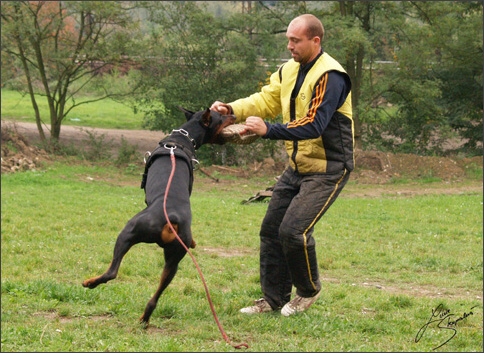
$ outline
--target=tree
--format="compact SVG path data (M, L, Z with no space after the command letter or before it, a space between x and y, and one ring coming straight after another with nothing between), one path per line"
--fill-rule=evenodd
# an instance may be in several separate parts
M139 100L137 108L145 114L144 127L154 130L161 130L168 133L183 121L183 115L177 107L182 107L193 110L207 109L215 100L229 101L253 93L267 78L267 69L260 59L266 52L257 42L255 31L259 17L239 13L223 17L217 17L206 10L204 5L197 2L184 2L168 1L148 3L149 20L152 25L151 34L152 61L146 66L144 83L151 88L149 93ZM199 158L208 159L213 163L224 162L229 159L234 161L235 146L219 146L207 145L199 154Z
M201 3L193 2L183 2L169 1L149 3L150 20L153 25L151 43L153 61L148 64L145 73L145 84L151 87L151 94L141 98L139 108L146 113L145 126L151 129L158 129L167 132L179 125L182 115L178 108L180 106L194 110L205 109L216 99L225 100L236 98L238 94L246 94L256 89L258 80L265 76L265 70L258 60L257 49L252 45L248 37L230 25L231 19L218 19L206 11Z
M352 94L357 147L381 148L410 153L443 153L443 147L448 137L459 135L467 141L464 147L466 152L482 153L482 2L431 2L409 1L390 2L370 1L340 1L325 10L316 11L324 20L328 39L323 44L346 68L352 80Z
M364 77L364 67L373 53L372 41L371 40L372 24L371 20L374 15L376 3L372 2L339 1L339 11L345 32L343 36L343 46L345 54L342 63L346 69L352 81L352 96L353 116L355 136L355 146L361 149L361 124L358 107L360 102Z
M446 125L453 129L466 141L461 148L468 154L482 155L483 129L483 55L482 36L483 32L482 13L482 2L469 2L460 4L451 16L435 16L433 26L435 37L440 39L434 46L436 51L437 61L442 64L432 69L432 75L439 83L441 94L438 104L442 107Z
M442 153L442 145L449 136L461 136L466 142L464 149L482 154L482 2L360 1L263 1L209 2L213 12L207 11L207 2L179 1L146 2L128 1L111 2L3 1L2 7L2 83L11 85L19 67L26 77L20 84L30 95L40 133L43 137L43 120L36 106L38 96L47 99L50 111L51 139L58 139L62 120L75 107L88 102L75 102L75 95L96 83L95 74L104 68L123 63L123 57L143 62L141 76L129 86L145 92L137 102L136 108L145 112L145 127L167 132L179 125L183 118L178 106L195 110L205 108L215 100L229 101L255 92L283 60L290 58L286 48L285 30L288 24L295 16L310 12L321 18L326 30L322 48L340 61L351 77L356 143L357 147L389 149L415 153ZM139 23L128 6L146 8L140 30L135 26ZM102 98L118 96L129 91L113 91L113 87L104 86Z
M425 154L443 153L442 148L446 139L455 134L468 141L465 146L466 152L482 154L482 110L483 106L482 65L483 56L482 47L482 2L401 2L399 9L404 15L405 21L391 23L396 41L394 59L398 64L397 69L385 70L385 80L388 84L384 96L398 108L381 124L379 133L394 136L391 146L403 152Z
M97 74L108 68L112 68L123 63L130 53L138 51L138 46L131 46L135 24L128 10L129 2L120 1L116 2L78 1L73 2L55 1L1 1L2 39L2 70L7 69L4 65L11 64L21 68L24 79L17 83L16 88L25 92L30 96L38 130L42 141L55 145L60 136L62 122L74 108L93 101L118 96L124 93L113 91L112 87L104 87L101 96L80 102L76 102L76 96L91 87ZM49 108L50 138L45 137L44 127L46 123L38 108L38 99L46 99Z

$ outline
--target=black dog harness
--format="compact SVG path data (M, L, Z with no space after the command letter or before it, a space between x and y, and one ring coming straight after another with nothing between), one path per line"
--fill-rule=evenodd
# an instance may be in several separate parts
M175 157L184 160L189 166L190 173L189 192L191 195L193 183L193 171L198 163L195 152L197 147L195 141L190 137L188 132L182 128L178 130L173 130L171 134L166 137L159 142L159 146L152 152L148 152L149 154L148 158L145 162L145 169L142 177L141 188L146 190L145 188L147 180L148 171L155 159L161 156L168 155L173 151Z

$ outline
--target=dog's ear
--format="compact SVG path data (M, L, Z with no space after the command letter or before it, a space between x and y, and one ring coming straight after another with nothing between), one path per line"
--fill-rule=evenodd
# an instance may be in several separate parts
M200 122L204 127L208 128L210 125L212 121L211 112L209 108L207 108L203 114L201 119Z
M182 107L178 106L178 107L185 115L187 121L190 120L195 113Z

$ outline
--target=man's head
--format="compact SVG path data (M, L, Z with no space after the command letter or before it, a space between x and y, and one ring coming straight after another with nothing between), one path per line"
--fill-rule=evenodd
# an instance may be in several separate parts
M311 61L319 54L321 47L321 42L324 36L324 28L320 20L312 14L306 14L299 16L292 20L289 25L286 32L286 36L288 39L287 49L291 52L293 59L301 64L305 64Z

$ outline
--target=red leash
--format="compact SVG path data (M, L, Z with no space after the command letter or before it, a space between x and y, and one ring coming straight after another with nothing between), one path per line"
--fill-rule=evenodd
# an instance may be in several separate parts
M171 230L175 235L177 239L180 243L185 249L192 259L197 269L204 286L207 298L212 312L215 320L222 335L225 341L232 346L237 349L245 348L249 348L248 343L243 343L236 345L232 344L226 333L224 331L216 313L204 278L201 270L195 258L191 252L178 235L170 221L166 209L166 202L172 179L174 175L176 162L175 162L174 147L170 147L170 156L172 164L172 168L170 176L167 184L166 191L163 204L165 217Z

